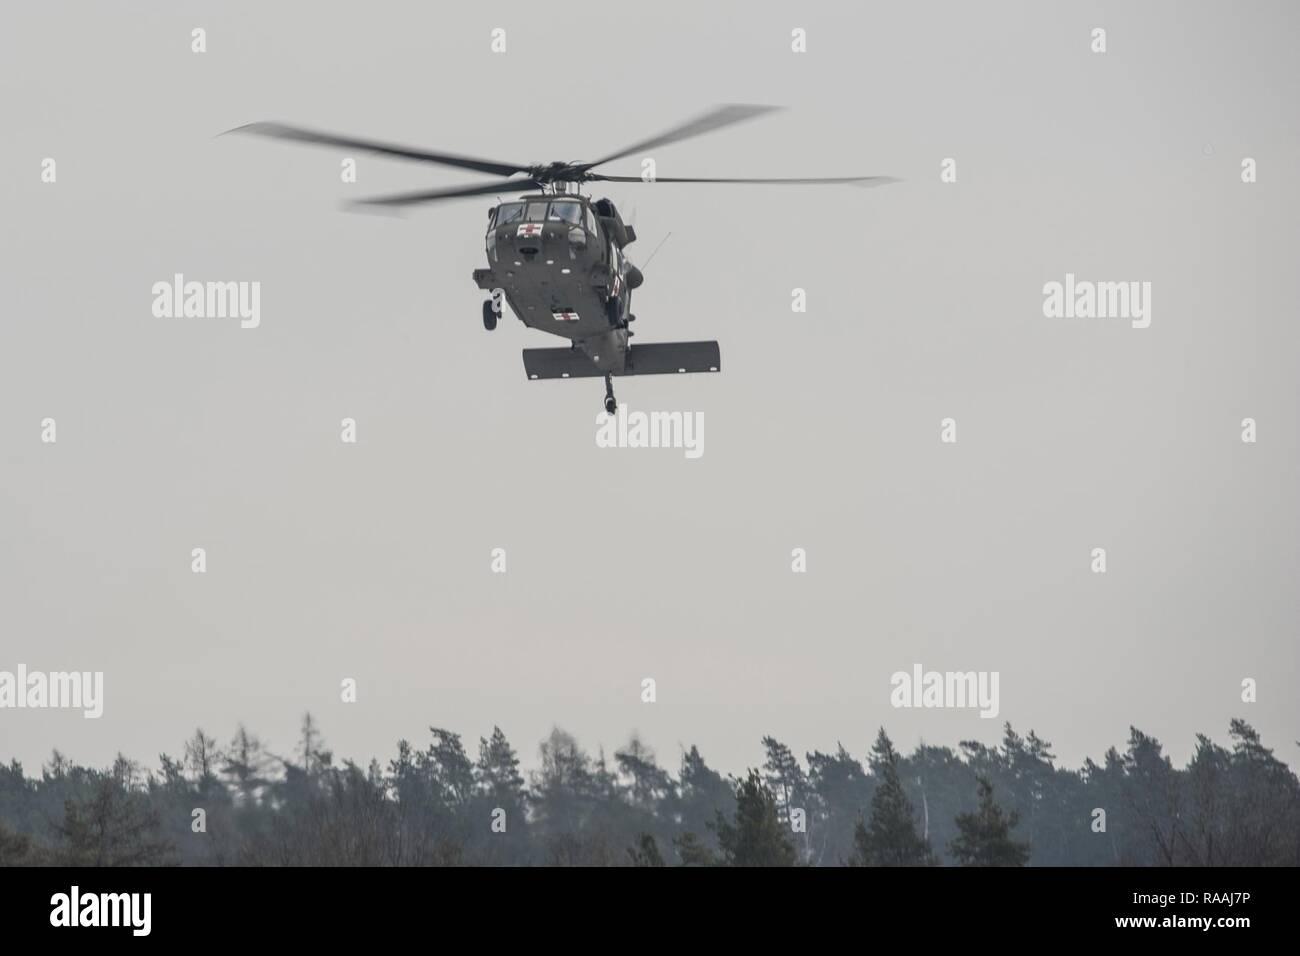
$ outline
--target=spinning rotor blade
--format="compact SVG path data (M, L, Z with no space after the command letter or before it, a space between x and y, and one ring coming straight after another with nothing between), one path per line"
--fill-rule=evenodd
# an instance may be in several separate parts
M851 184L863 187L885 185L899 181L895 178L886 176L862 177L794 178L700 178L658 177L648 181L636 176L609 176L591 173L588 178L594 180L630 183L653 182L733 184Z
M450 154L433 152L374 141L334 135L273 122L257 122L226 131L230 133L250 133L274 138L335 147L344 149L365 151L398 158L408 159L474 170L500 176L510 176L529 171L527 167Z
M730 104L717 107L691 120L593 162L578 164L580 168L585 170L635 153L676 142L744 121L780 109L780 107L760 105Z
M426 190L382 196L354 201L352 205L380 206L393 207L415 205L442 200L506 192L540 187L541 183L532 179L518 179L498 182L437 190Z

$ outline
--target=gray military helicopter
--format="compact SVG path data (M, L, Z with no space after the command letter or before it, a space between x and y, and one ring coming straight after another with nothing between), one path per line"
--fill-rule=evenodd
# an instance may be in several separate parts
M590 199L582 189L587 183L842 184L873 186L897 181L890 177L870 176L822 178L723 178L615 176L592 172L598 166L747 120L779 108L770 106L733 104L718 106L693 119L591 162L560 161L531 165L505 163L330 134L272 122L253 123L228 132L254 134L478 171L506 179L445 189L415 191L360 200L355 205L400 208L452 199L538 189L489 209L485 243L488 268L473 271L475 284L493 295L483 303L483 324L490 331L496 328L503 298L524 325L571 340L570 347L523 349L524 367L531 380L604 376L606 412L616 412L612 378L616 376L720 371L720 351L716 340L630 345L631 297L645 277L624 252L638 238L609 199Z

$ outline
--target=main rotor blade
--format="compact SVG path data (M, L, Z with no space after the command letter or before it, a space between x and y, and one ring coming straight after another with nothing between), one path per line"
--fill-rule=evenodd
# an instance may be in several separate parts
M385 206L390 207L415 205L442 200L498 193L503 193L530 188L538 188L541 184L531 179L519 179L438 190L430 190L402 193L357 200L353 201L352 205Z
M641 177L631 176L609 176L598 174L590 174L588 178L594 180L629 183L650 182L737 184L850 184L862 187L885 185L900 181L895 178L886 176L810 178L702 178L656 177L652 180L646 180Z
M676 142L744 121L780 109L774 106L738 104L727 104L715 108L695 118L652 137L590 163L580 164L580 168L587 169L646 150Z
M226 131L230 133L248 133L281 139L335 147L343 149L365 151L398 158L415 160L468 169L501 176L508 176L526 172L527 168L522 166L407 147L374 141L334 135L273 122L257 122Z

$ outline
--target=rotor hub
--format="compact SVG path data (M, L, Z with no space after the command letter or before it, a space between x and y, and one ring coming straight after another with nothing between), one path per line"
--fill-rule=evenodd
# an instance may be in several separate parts
M534 165L528 168L528 177L540 183L560 183L581 182L589 178L585 167L569 162L558 161L547 164Z

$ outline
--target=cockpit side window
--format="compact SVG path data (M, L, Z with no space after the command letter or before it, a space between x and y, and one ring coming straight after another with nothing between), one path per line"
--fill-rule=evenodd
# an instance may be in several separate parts
M497 209L496 225L500 226L515 222L521 219L523 214L524 204L518 202L501 204Z
M582 204L575 201L569 200L567 201L554 201L550 203L547 219L554 222L563 222L573 225L580 225L582 221Z
M547 204L545 201L534 201L527 204L526 220L530 222L539 222L544 221Z

